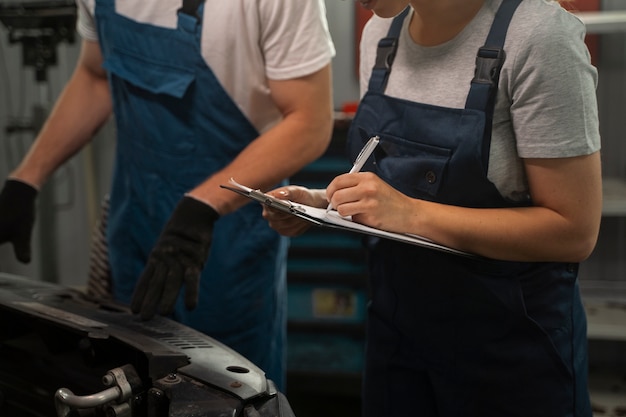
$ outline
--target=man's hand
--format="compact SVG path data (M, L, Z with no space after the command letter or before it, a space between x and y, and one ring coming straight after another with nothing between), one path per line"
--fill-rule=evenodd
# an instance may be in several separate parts
M141 319L148 319L154 316L157 311L164 316L172 313L181 287L185 286L185 307L191 310L197 306L200 275L208 255L212 240L213 226L219 215L212 207L193 198L186 196L179 202L159 238L150 255L146 266L137 284L130 307L134 313L140 313Z
M19 180L7 179L0 194L0 244L7 242L12 243L15 255L18 260L23 263L29 263L31 259L31 241L32 231L35 220L35 202L38 192L35 188Z
M293 237L301 235L310 228L311 223L297 217L269 207L264 205L262 215L264 219L268 221L269 226L283 236ZM268 194L278 198L315 207L325 207L329 204L326 199L324 190L313 190L300 186L291 185L282 187L269 191Z

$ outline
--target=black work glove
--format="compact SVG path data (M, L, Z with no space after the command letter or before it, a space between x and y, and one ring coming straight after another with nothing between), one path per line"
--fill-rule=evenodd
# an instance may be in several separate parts
M145 320L154 316L157 311L164 316L173 312L180 289L185 286L185 307L191 310L197 306L200 275L208 255L212 240L213 226L219 215L213 208L193 198L185 196L177 205L162 232L148 259L147 265L138 281L131 303L131 308L134 313L140 313L141 318Z
M0 194L0 244L7 242L12 242L15 255L18 260L23 263L29 263L31 259L31 240L32 232L35 220L35 202L38 192L35 188L21 181L17 180L7 179Z

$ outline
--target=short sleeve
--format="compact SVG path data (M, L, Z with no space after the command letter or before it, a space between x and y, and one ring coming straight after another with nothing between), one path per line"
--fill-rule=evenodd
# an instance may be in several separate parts
M94 5L92 0L76 0L77 8L77 12L78 14L76 28L78 33L84 40L97 41L98 37L94 14Z
M308 75L317 71L329 63L336 53L329 31L325 15L326 11L323 0L261 0L260 4L261 22L261 40L266 68L266 73L269 78L277 80L294 78Z
M512 66L510 80L511 119L516 139L519 156L523 158L552 158L569 157L590 154L600 149L600 141L596 89L598 77L596 68L591 64L590 55L584 42L585 30L584 25L576 16L559 9L545 18L536 20L537 24L530 30L525 31L530 36L519 40L525 44L519 47L519 51Z

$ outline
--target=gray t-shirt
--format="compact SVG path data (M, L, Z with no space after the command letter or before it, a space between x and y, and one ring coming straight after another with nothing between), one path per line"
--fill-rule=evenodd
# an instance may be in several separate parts
M506 59L501 73L494 119L488 177L506 198L519 200L529 193L522 158L563 158L590 154L600 149L596 94L597 70L591 65L588 51L584 42L585 28L580 19L563 9L558 3L544 0L523 0L509 25L505 46ZM464 108L474 70L476 52L484 43L501 0L486 0L478 14L454 39L435 47L423 47L413 42L408 32L408 23L413 12L405 19L398 50L386 90L387 95L412 101L454 108ZM378 40L386 36L391 20L374 16L365 26L361 44L361 90L364 95L375 59Z

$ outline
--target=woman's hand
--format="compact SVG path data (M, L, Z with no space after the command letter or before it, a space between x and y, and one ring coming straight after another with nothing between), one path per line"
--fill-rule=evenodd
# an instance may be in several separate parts
M282 235L291 237L300 235L310 228L311 224L297 217L266 206L264 206L262 214L263 218L267 220L270 226L275 230ZM314 207L326 207L328 203L325 197L324 190L313 190L300 186L290 185L272 190L267 193L277 198Z
M396 190L374 174L370 172L359 172L350 174L344 174L337 177L330 183L326 190L326 197L341 216L352 216L353 221L383 230L402 233L407 232L407 217L419 215L411 206L414 200Z

